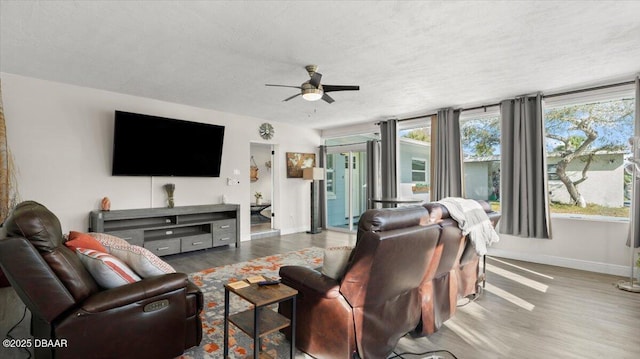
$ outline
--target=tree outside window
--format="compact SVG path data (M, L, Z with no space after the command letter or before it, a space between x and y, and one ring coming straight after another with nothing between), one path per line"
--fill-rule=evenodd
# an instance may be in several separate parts
M621 217L628 217L628 207L630 196L630 175L625 173L624 168L631 151L628 139L633 136L634 112L634 98L619 98L613 100L547 107L544 114L546 135L547 167L551 212ZM485 199L491 188L488 200L499 199L500 121L499 116L479 118L470 118L461 122L461 139L464 157L465 196L469 198Z
M628 209L625 204L628 191L625 187L626 181L624 167L626 159L630 154L629 138L633 136L634 110L634 99L618 99L614 100L552 107L545 110L545 120L547 160L549 166L554 169L553 173L549 172L549 187L552 213L573 213L624 217L628 217Z
M496 115L472 117L462 120L460 128L461 132L461 143L464 160L463 164L465 197L469 198L489 201L494 210L499 210L500 188L500 117Z

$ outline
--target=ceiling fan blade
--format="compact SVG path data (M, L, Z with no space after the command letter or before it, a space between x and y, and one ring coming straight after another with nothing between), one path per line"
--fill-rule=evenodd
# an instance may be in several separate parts
M326 92L343 91L355 91L359 90L359 86L353 86L333 85L323 85L323 90L326 94Z
M283 102L285 102L290 100L296 97L301 95L301 93L299 93L283 100Z
M316 88L318 88L319 87L322 76L323 75L317 72L314 72L309 82L312 85Z
M335 100L328 95L329 94L324 93L322 97L322 101L323 100L330 104L334 102Z
M281 87L294 88L301 89L301 87L299 86L284 85L270 84L265 84L265 86L277 87Z

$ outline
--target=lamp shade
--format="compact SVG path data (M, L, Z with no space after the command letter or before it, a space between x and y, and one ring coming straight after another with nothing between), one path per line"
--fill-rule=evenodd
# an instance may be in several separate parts
M324 180L325 178L325 172L324 168L314 167L303 168L303 179L308 180Z

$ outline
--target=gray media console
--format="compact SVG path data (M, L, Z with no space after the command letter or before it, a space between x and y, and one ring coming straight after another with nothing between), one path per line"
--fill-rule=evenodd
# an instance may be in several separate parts
M90 224L89 231L107 233L122 238L135 245L143 246L158 256L167 255L232 244L239 248L240 220L240 206L235 204L185 206L170 208L160 208L102 211L91 211L90 216Z

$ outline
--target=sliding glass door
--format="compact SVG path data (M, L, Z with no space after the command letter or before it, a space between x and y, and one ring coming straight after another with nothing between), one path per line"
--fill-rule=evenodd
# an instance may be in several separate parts
M326 181L327 191L327 226L332 229L352 231L356 229L360 216L366 209L366 154L364 144L345 146L338 146L327 149L326 169L327 173Z

